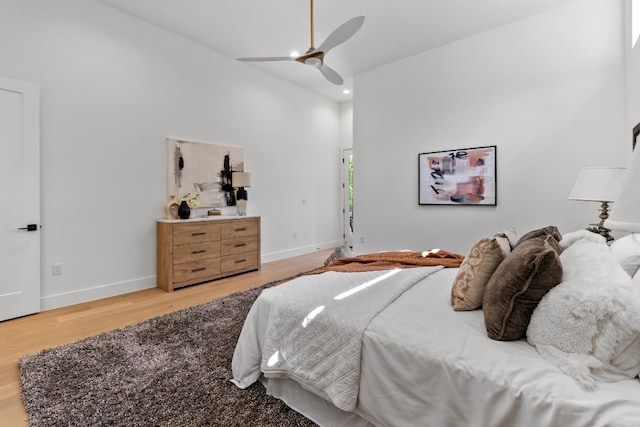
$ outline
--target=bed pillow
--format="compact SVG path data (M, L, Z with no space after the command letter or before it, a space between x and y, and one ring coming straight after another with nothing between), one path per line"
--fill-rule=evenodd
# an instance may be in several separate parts
M640 289L618 263L606 243L586 240L577 241L564 251L560 257L564 273L562 282L547 293L533 313L527 332L527 338L530 344L534 345L542 356L576 381L587 391L597 387L596 380L609 382L635 378L640 372Z
M511 253L498 267L490 279L486 287L482 305L487 333L490 338L503 341L516 340L524 337L532 314L538 303L547 292L562 280L562 267L559 257L561 249L557 241L553 235L542 236L521 240Z
M556 241L560 241L562 239L562 235L556 226L549 226L538 229L532 230L523 235L518 241L516 245L527 240L534 238L540 237L544 237L549 235L553 237Z
M492 238L484 238L475 243L472 247L459 268L458 273L453 283L451 291L451 302L454 310L474 310L481 307L485 287L490 278L498 266L506 257L510 252L509 238L498 235Z
M494 237L503 237L507 238L510 246L510 249L513 249L517 243L518 239L517 232L515 228L511 227L499 233L496 233Z
M613 255L628 274L633 277L640 266L640 236L637 234L631 234L618 239L613 242L610 247Z
M597 243L602 243L606 244L606 238L597 233L592 232L588 230L582 229L578 230L564 234L561 239L559 243L563 250L567 248L578 241L585 240L591 241Z

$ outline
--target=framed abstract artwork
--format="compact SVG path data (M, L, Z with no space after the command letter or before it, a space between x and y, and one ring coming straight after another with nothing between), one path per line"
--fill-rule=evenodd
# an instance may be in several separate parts
M222 145L181 140L173 138L166 138L166 167L167 197L173 196L180 201L185 194L197 195L199 200L199 207L215 208L235 205L235 198L231 180L232 172L244 171L244 151L242 147Z
M486 146L484 147L466 148L442 151L420 153L418 157L419 161L419 205L488 205L493 206L497 205L496 152L497 146Z

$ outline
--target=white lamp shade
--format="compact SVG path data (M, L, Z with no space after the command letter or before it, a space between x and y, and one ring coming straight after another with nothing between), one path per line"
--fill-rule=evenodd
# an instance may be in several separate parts
M242 172L232 172L232 186L235 188L246 187L250 187L250 173Z
M625 171L625 168L619 167L587 167L580 171L568 198L574 200L605 202L614 202L619 193Z
M640 232L640 146L633 151L631 162L623 178L621 189L611 210L609 218L604 222L604 226L610 229L636 233Z

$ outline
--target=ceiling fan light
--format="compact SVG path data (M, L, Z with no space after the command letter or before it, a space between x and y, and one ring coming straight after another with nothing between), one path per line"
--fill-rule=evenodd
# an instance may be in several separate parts
M315 67L319 67L322 65L322 61L319 58L315 57L311 57L306 59L305 59L304 63Z

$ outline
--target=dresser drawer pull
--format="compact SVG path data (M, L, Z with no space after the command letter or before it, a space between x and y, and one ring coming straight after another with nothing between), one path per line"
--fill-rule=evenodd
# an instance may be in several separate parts
M193 234L192 232L192 236L196 236L205 235L208 233L204 232L194 232Z
M243 228L237 228L235 229L236 233L238 231L245 231L248 229L245 227Z
M247 261L246 259L241 259L243 260L236 260L235 262L236 264L243 263Z
M198 254L207 252L207 250L199 250L197 251L193 251L190 253L194 254Z
M236 247L242 247L247 246L247 243L239 243L234 246Z
M197 272L206 270L206 267L200 267L202 268L193 269L192 272Z

